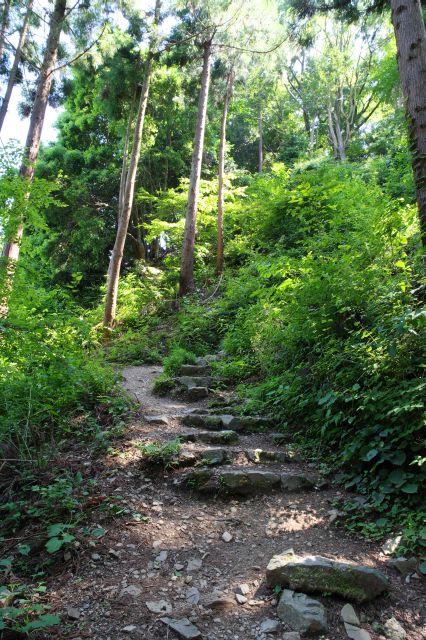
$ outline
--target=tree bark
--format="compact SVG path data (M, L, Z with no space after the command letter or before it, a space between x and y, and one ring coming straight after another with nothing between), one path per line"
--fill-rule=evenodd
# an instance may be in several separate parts
M197 207L198 203L205 130L211 67L212 47L212 39L203 43L203 66L201 78L201 85L199 98L197 120L193 148L188 199L181 264L179 294L183 296L194 290L194 280L193 276Z
M258 172L262 174L263 168L263 132L262 109L262 103L259 104L258 125Z
M391 0L392 18L397 47L397 55L401 85L406 105L406 109L409 127L412 156L412 163L420 223L421 242L424 249L426 248L426 32L421 9L420 0Z
M22 51L25 43L32 10L33 0L28 0L27 9L22 26L18 43L16 50L13 64L9 76L6 91L1 104L0 113L0 132L1 132L9 105L13 89L15 85L17 71L21 60Z
M20 175L30 183L34 177L35 165L39 151L41 137L52 80L57 58L58 47L66 9L66 0L56 0L50 20L49 32L40 73L37 84L36 96L33 105L22 164L20 168ZM3 247L2 262L0 266L0 283L3 289L0 302L0 317L6 315L8 311L8 301L12 289L14 273L19 256L20 248L24 230L24 213L22 215L13 238L8 239Z
M151 39L146 61L143 84L139 104L129 168L127 174L126 183L121 213L119 217L116 238L110 261L107 280L107 289L104 314L104 327L107 333L111 329L115 321L120 271L133 203L138 164L140 157L145 114L148 100L152 66L156 45L156 37L155 32ZM159 22L160 16L161 0L156 0L154 23L154 31Z
M10 0L4 0L3 10L2 15L0 30L0 62L3 56L6 33L9 24L10 4Z
M224 267L224 248L223 233L224 227L223 223L224 217L224 186L225 164L226 142L226 130L228 113L232 90L233 76L233 72L231 68L227 77L226 90L225 90L222 115L218 156L218 207L217 230L217 245L216 268L216 275L222 275Z

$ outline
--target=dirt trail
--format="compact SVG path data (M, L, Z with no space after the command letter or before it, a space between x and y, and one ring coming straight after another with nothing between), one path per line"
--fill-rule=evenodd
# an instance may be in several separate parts
M142 466L137 443L157 439L171 439L183 430L178 417L196 408L205 408L205 402L190 403L155 397L152 393L153 380L162 371L158 366L126 367L123 373L125 387L141 403L141 418L131 425L125 437L104 461L92 463L102 494L116 501L127 513L104 525L108 533L81 557L75 569L58 579L56 595L59 610L71 606L80 613L79 620L70 622L69 633L59 637L116 640L126 637L151 640L177 637L159 619L170 606L172 618L189 618L200 631L204 640L264 640L275 637L280 638L290 629L284 625L276 636L262 635L260 623L268 618L276 618L276 599L264 584L265 567L272 556L291 547L299 554L316 554L379 568L388 576L392 587L389 594L370 604L355 607L373 640L383 638L372 630L371 623L384 621L394 615L407 630L407 640L420 640L425 637L421 611L424 601L423 581L413 578L409 583L386 565L386 558L377 545L353 537L329 523L332 501L342 493L336 488L289 494L276 492L242 499L228 499L195 495L176 486L177 472L158 469L151 472ZM334 598L317 596L327 608L330 631L322 639L341 640L347 638L340 617L340 610L344 602ZM202 605L216 589L228 595L222 606L212 610ZM240 436L240 448L265 445L267 435ZM234 590L241 584L248 584L247 603L237 604ZM168 425L149 425L143 419L143 415L168 416ZM145 603L164 601L162 613L151 612ZM306 472L307 466L291 463L291 470ZM224 532L231 534L232 540L226 543L222 538Z

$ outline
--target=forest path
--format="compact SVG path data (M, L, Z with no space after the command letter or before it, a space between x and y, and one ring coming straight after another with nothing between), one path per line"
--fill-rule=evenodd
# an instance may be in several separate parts
M386 573L391 585L390 593L370 603L355 606L364 630L375 640L384 638L372 629L371 623L384 622L395 615L407 631L407 640L424 639L421 623L421 611L423 598L421 581L412 579L409 584L385 563L387 559L376 544L354 537L330 523L331 503L343 493L332 486L321 490L286 493L270 490L263 494L244 497L221 497L216 494L200 495L177 486L177 479L189 471L147 467L142 462L138 444L158 440L165 442L185 431L200 432L196 429L182 429L181 418L195 409L205 410L206 401L191 403L156 397L152 393L153 382L162 369L156 366L142 366L123 369L124 387L141 402L141 418L134 421L125 436L106 457L97 473L100 489L117 515L113 522L101 523L107 530L106 535L90 549L72 579L58 584L57 596L80 614L73 626L75 633L65 637L116 640L127 637L148 640L183 637L201 637L207 640L267 640L274 637L283 640L290 628L282 623L274 636L263 633L261 625L267 620L278 621L276 595L265 586L265 569L271 557L289 548L301 555L318 555L377 568ZM327 608L329 631L321 637L328 640L344 640L347 636L339 614L345 600L314 595ZM233 447L240 470L250 468L250 464L240 454L249 447L266 448L271 434L239 435L239 446ZM189 618L202 635L177 635L159 620L165 615L177 619ZM280 466L280 470L304 474L313 472L306 464L292 462ZM168 424L149 424L142 416L162 415ZM200 442L188 443L189 452L197 454ZM236 594L240 584L245 595L238 604ZM225 532L232 538L228 543L222 538Z

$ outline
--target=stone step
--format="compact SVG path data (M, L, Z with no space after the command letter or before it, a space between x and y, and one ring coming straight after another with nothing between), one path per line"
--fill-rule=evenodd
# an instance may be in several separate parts
M271 471L253 469L229 467L218 470L208 469L200 469L194 470L184 475L181 481L182 485L204 493L221 493L241 496L268 492L272 489L276 489L286 493L307 490L315 488L315 479L301 474L279 473Z
M191 413L186 415L182 419L182 424L186 426L213 430L230 429L239 432L248 432L259 431L270 428L272 424L271 420L265 417L249 416L238 416L223 414L216 415L210 414L203 414Z
M205 398L209 395L209 391L207 387L200 386L200 387L196 386L194 387L188 388L186 393L186 397L188 401L195 401L200 400Z
M180 367L180 376L187 376L191 377L204 376L208 375L210 373L210 369L208 366L200 365L193 365L185 364Z
M210 431L202 431L190 433L177 434L178 439L182 442L202 442L206 444L229 445L237 444L239 440L239 437L237 433L231 430L216 431L218 432Z
M293 462L300 462L301 458L297 451L290 449L288 449L281 451L266 450L258 448L259 449L251 449L244 451L249 461L258 464L279 464Z
M196 387L210 387L212 383L212 378L208 376L181 376L175 378L175 383L188 389Z

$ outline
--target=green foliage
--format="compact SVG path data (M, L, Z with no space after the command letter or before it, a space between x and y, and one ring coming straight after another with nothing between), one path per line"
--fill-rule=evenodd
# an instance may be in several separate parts
M41 597L46 593L46 586L42 583L36 585L16 584L0 586L0 599L5 601L9 604L0 608L0 632L7 631L26 635L37 630L47 629L59 625L61 621L59 616L46 613L50 608L40 602Z
M180 367L184 364L194 364L196 360L196 356L192 352L185 349L177 346L172 348L168 356L165 357L163 362L164 366L164 371L168 376L176 375L179 371Z
M162 443L155 441L150 443L138 445L138 449L142 455L144 462L151 465L160 465L166 468L176 465L178 461L177 457L181 449L181 442L177 439Z

